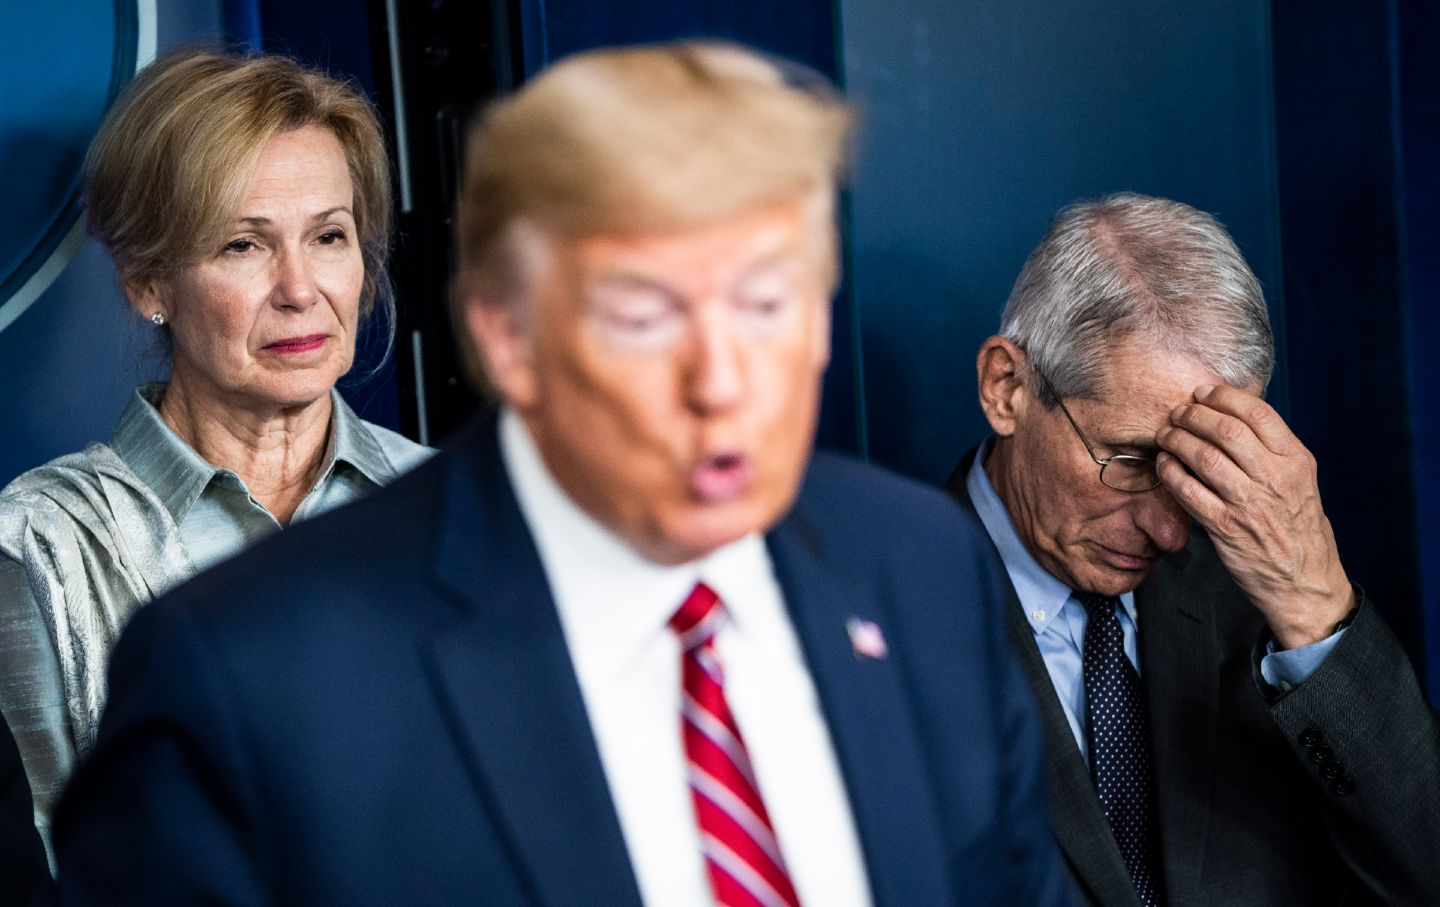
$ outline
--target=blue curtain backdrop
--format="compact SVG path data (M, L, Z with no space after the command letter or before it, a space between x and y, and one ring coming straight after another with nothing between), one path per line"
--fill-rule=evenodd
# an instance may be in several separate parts
M1419 551L1422 570L1423 613L1426 625L1431 702L1440 703L1440 355L1440 254L1440 145L1440 58L1434 51L1440 44L1440 8L1428 0L1402 0L1398 4L1392 34L1392 51L1399 60L1393 71L1400 115L1395 133L1399 147L1402 241L1405 352L1412 413L1414 468ZM1359 483L1375 488L1376 493L1389 493L1387 477L1367 469Z
M1403 279L1405 234L1396 5L1278 0L1273 5L1278 180L1286 282L1287 337L1290 345L1291 423L1318 459L1322 494L1348 571L1377 601L1418 665L1426 657L1423 564L1418 538L1414 437L1430 417L1417 407L1407 368L1406 298Z

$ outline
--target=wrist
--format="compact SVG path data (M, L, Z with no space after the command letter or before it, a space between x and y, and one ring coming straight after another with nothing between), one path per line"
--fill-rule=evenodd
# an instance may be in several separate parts
M1297 649L1322 641L1348 626L1353 620L1359 604L1356 594L1347 582L1343 593L1327 597L1324 601L1299 609L1293 620L1284 622L1269 620L1270 628L1279 648L1284 650Z

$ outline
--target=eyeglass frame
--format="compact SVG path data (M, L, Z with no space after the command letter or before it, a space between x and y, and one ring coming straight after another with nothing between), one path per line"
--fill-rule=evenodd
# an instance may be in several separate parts
M1048 377L1032 366L1031 370L1044 384L1049 393L1055 398L1057 404L1092 459L1100 468L1099 479L1105 487L1128 494L1143 494L1154 490L1163 484L1158 473L1158 465L1155 458L1121 454L1105 458L1101 458L1096 455L1093 447L1064 403L1062 397L1055 389ZM1117 461L1130 464L1143 464L1148 465L1155 477L1154 484L1142 489L1121 488L1104 481L1105 469L1112 463Z

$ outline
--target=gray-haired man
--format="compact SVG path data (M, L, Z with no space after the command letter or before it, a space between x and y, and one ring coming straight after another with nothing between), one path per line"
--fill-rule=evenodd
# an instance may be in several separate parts
M995 435L958 466L946 489L979 513L1014 585L1011 634L1046 719L1054 830L1081 886L1094 904L1440 904L1440 725L1426 704L1405 655L1366 597L1347 577L1319 498L1314 458L1261 396L1274 366L1272 337L1261 289L1225 229L1211 217L1178 202L1127 194L1066 208L1024 266L1004 311L1000 334L983 342L977 360L980 402Z

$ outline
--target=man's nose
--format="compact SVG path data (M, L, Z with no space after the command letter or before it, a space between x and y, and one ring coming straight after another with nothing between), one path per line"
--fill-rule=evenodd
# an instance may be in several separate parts
M733 325L723 310L711 310L697 314L686 386L689 405L697 411L707 413L725 410L735 405L742 399L746 383L742 339L736 335Z
M1135 496L1135 522L1160 550L1168 553L1182 549L1188 542L1191 520L1189 515L1163 485L1151 491Z

